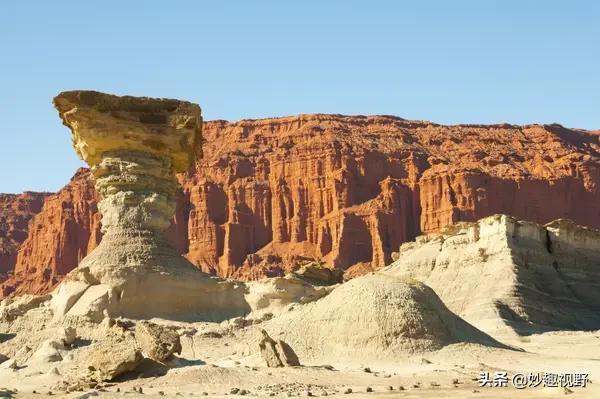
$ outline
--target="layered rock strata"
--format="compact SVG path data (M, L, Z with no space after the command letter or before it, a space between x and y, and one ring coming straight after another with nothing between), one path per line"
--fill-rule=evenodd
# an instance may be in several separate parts
M7 277L8 272L13 272L19 247L26 240L28 233L28 224L31 218L41 211L45 199L51 193L42 193L26 192L21 194L0 194L0 281Z
M80 157L90 165L96 189L101 198L98 208L102 216L103 239L98 246L80 262L78 268L68 275L64 283L59 286L52 302L55 317L84 314L100 320L105 314L140 318L165 315L172 317L223 317L243 312L243 294L239 287L202 273L176 251L166 239L163 233L168 228L174 212L178 187L175 174L186 170L193 161L201 146L201 123L200 108L194 104L176 100L113 96L97 92L76 91L61 93L53 101L64 124L72 130L74 148Z
M600 228L600 210L591 204L600 203L600 132L565 128L558 125L467 125L445 126L423 121L412 121L390 116L347 116L318 114L235 122L215 121L204 123L204 155L188 172L177 175L184 192L177 198L175 215L166 234L176 249L205 272L242 279L256 279L264 276L282 275L312 260L344 270L346 277L359 275L390 263L392 254L402 243L460 221L472 221L497 213L511 214L520 219L543 223L559 218L569 218L581 225ZM63 190L47 200L43 210L33 218L28 238L21 245L15 268L15 277L5 283L5 288L18 294L47 292L88 252L96 246L99 238L93 215L95 211L82 187L95 191L86 173L80 173ZM77 240L71 232L80 230Z
M81 168L64 188L55 194L47 196L40 206L41 210L32 218L25 230L25 238L18 250L13 273L2 286L4 295L28 293L47 293L61 281L67 273L74 269L85 256L98 245L101 239L101 231L100 216L97 208L98 196L91 180L90 170Z
M446 228L439 233L418 237L416 241L403 244L395 256L397 260L383 271L389 274L421 281L433 288L448 308L471 324L490 334L516 333L522 335L551 330L597 330L600 326L600 231L584 228L565 220L559 220L543 225L521 221L505 215L496 215L471 223L462 223Z

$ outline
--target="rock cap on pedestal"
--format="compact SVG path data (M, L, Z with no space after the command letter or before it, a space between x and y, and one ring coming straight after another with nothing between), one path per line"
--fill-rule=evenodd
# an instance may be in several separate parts
M191 165L195 158L201 151L201 133L202 125L201 110L199 106L189 102L172 99L160 99L144 97L119 96L93 91L67 91L61 93L54 98L53 102L65 126L71 128L73 144L80 158L90 165L95 167L102 159L103 154L112 151L128 150L170 157L175 172L183 172Z

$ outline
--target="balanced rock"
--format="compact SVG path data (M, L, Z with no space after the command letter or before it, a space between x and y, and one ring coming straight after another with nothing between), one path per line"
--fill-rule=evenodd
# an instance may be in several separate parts
M158 362L163 363L166 361L175 353L180 354L182 349L179 335L174 330L152 323L144 321L136 324L135 337L143 353L150 358Z
M59 94L53 101L64 124L71 129L74 148L80 157L90 165L96 189L102 199L97 206L102 216L102 242L85 257L57 290L52 305L57 318L65 315L88 316L99 323L105 314L132 318L167 317L171 319L223 319L246 312L247 308L243 299L243 287L202 273L169 244L164 234L174 213L179 188L175 174L187 170L201 150L201 134L202 122L199 105L179 100L116 96L90 91L72 91Z
M300 366L299 360L293 349L288 344L281 340L274 341L263 328L261 331L262 337L259 346L262 358L264 359L268 367L273 367Z

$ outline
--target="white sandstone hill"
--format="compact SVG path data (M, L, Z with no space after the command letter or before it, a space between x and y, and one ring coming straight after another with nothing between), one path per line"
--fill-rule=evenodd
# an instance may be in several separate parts
M431 287L450 310L473 325L493 336L509 333L523 335L552 330L594 330L600 328L600 232L578 226L567 220L559 220L543 225L521 221L505 215L496 215L471 223L462 223L449 227L438 234L418 237L416 241L402 245L395 257L396 261L386 268L383 273L419 280Z
M478 330L448 310L432 289L417 281L377 273L348 281L334 290L327 296L319 300L294 309L266 323L263 327L290 344L308 361L337 362L344 360L347 364L360 362L391 361L412 354L434 351L455 343L473 343L487 346L504 347L488 335Z

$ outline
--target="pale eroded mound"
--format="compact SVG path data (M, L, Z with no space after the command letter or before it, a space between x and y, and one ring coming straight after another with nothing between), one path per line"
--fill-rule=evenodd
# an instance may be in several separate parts
M417 352L437 350L446 345L459 342L469 342L497 346L502 345L461 319L448 310L432 289L419 282L380 274L373 274L352 280L336 288L327 296L317 301L298 308L267 323L264 328L272 335L285 340L296 350L302 361L358 360L379 359L391 360Z
M383 272L399 277L419 280L431 287L451 310L471 324L493 336L518 334L524 335L551 330L597 330L600 326L600 245L600 232L578 226L566 220L559 220L543 225L517 220L507 215L496 215L471 223L463 223L447 228L439 234L420 237L415 242L402 245L395 262Z

